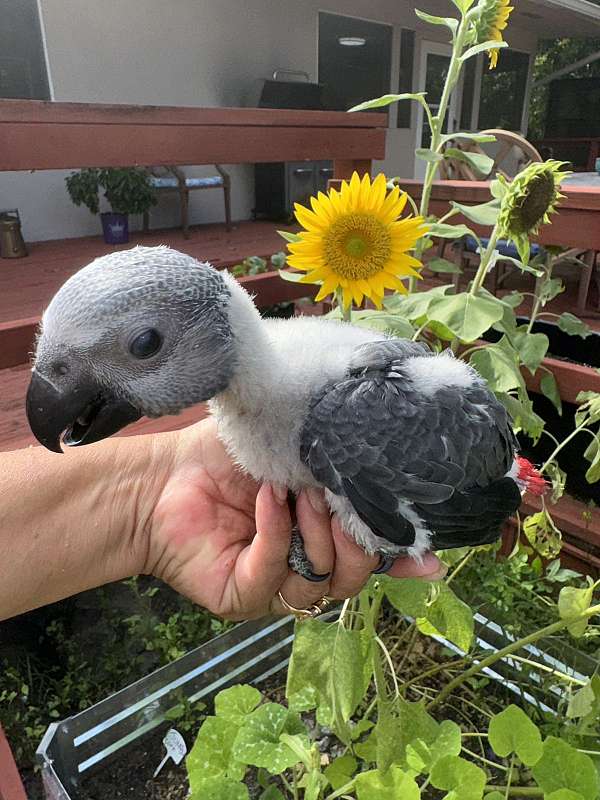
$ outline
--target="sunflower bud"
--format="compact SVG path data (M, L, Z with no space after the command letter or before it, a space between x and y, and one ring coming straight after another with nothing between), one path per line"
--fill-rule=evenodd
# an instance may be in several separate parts
M513 9L509 4L510 0L481 0L476 10L478 15L474 24L475 40L475 44L482 44L489 41L503 42L502 32L507 26L509 16ZM490 61L489 69L493 69L497 66L498 58L498 49L491 49L488 53Z
M537 233L541 225L550 222L549 215L555 213L557 204L563 196L559 192L560 184L570 173L561 169L566 163L552 160L541 163L537 162L530 164L509 183L500 175L499 179L505 188L497 223L500 237L512 240L517 247L523 263L527 263L529 258L529 237Z

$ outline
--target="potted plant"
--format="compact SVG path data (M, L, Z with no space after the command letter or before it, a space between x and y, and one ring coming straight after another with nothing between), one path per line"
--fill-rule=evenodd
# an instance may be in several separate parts
M66 179L67 190L74 204L78 206L84 205L94 214L98 214L100 207L100 190L103 189L105 199L111 207L111 211L100 213L105 242L109 244L121 244L129 241L128 215L145 213L157 201L147 175L143 169L134 167L127 168L88 168L72 173Z

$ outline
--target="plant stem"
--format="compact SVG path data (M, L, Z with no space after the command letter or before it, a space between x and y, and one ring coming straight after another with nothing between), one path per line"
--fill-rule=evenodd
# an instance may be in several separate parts
M486 792L497 791L501 793L505 792L505 796L534 797L544 797L544 791L538 787L526 787L498 785L486 785L484 791Z
M458 659L460 660L442 664L438 664L434 667L402 684L401 688L404 690L410 687L414 684L422 682L425 679L445 670L449 670L454 667L458 667L462 665L466 662L466 659Z
M455 568L451 574L447 577L446 581L446 585L450 584L464 567L471 559L475 555L476 551L475 549L471 549L461 561Z
M580 425L565 438L556 448L539 470L540 473L544 473L551 462L555 460L557 456L565 446L581 432L587 430L584 425ZM593 436L594 436L593 431L587 431Z
M505 766L492 761L474 752L463 746L462 750L469 755L488 765L492 767L503 771L508 772L509 768Z
M536 631L529 635L510 644L477 663L465 672L446 685L441 691L427 706L427 711L440 703L460 685L489 666L518 650L543 638L562 630L577 621L585 619L600 613L600 604L589 608L580 614L565 620L560 620Z
M499 235L499 229L497 224L493 229L486 249L482 255L478 269L469 293L473 296L477 294L485 279L490 261L491 261Z
M351 779L351 781L332 793L326 796L325 800L335 800L353 789L357 778Z
M511 756L510 763L508 771L507 784L505 792L505 800L508 800L509 795L512 782L513 773L514 767L514 760L515 758L514 753Z
M462 64L459 59L462 54L466 34L470 23L464 15L453 38L452 51L448 72L439 106L437 115L433 117L428 113L428 120L431 131L431 140L430 149L436 153L440 152L442 144L442 130L452 92L458 82ZM420 205L420 215L427 219L433 183L440 162L427 162ZM424 240L420 239L415 249L415 257L420 260L424 251ZM409 280L409 291L414 293L416 286L416 278L412 277ZM424 109L428 111L428 106Z

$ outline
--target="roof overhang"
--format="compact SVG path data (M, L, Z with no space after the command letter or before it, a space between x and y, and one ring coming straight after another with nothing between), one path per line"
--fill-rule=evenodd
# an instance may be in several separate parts
M580 38L600 37L600 6L586 0L523 0L514 4L515 8L511 21L512 25L517 23L524 28L536 33L539 38L567 37Z

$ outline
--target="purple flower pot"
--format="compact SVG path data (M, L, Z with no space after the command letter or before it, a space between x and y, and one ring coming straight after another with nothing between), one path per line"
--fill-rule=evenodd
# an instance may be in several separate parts
M104 241L108 244L122 244L129 242L128 217L126 214L114 213L100 213L104 237Z

